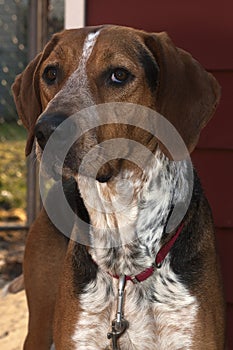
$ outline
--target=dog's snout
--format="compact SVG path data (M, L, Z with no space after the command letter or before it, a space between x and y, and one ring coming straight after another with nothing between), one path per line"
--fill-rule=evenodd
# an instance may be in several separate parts
M49 138L55 130L63 121L67 119L67 115L60 113L54 113L52 114L45 114L40 118L36 124L35 129L35 136L37 140L38 143L43 150Z

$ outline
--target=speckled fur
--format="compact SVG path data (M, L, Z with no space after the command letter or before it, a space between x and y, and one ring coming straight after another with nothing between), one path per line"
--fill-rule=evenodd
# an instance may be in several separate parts
M82 310L73 338L78 349L107 349L109 344L105 336L111 328L111 320L115 317L116 305L117 281L110 276L107 272L113 275L118 274L135 275L154 263L156 254L160 247L170 209L175 201L185 200L187 185L187 167L184 161L175 163L168 160L163 154L158 151L155 163L149 166L142 175L143 181L138 181L133 172L118 175L115 180L115 185L124 178L130 180L134 185L134 194L131 201L120 215L115 215L114 210L107 213L103 211L103 207L90 208L86 205L91 219L94 223L95 228L92 233L94 247L89 251L99 267L96 280L87 285L80 297L80 303ZM129 281L126 286L125 315L130 324L130 328L120 339L121 350L142 349L143 343L143 350L150 349L190 349L192 342L192 328L198 308L197 300L179 280L178 276L173 272L170 266L170 258L168 254L161 268L143 283L135 285ZM132 238L135 233L134 240L117 247L108 249L98 248L112 239L111 234L115 224L118 228L117 233L123 236L123 243L125 243L125 235L127 230ZM85 203L90 203L87 197L93 198L94 187L88 186L90 179L81 177L79 181L79 187ZM108 184L101 184L95 182L99 194L102 201L104 195L110 198L109 205L115 202L112 183L107 193Z

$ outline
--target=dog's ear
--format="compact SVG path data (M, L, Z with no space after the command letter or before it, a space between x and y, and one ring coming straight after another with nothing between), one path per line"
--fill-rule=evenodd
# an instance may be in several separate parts
M40 53L31 61L23 72L16 77L15 81L12 86L12 89L15 103L19 118L21 119L23 124L28 131L28 137L26 146L25 151L26 155L29 155L31 151L34 139L34 126L36 121L42 110L40 99L38 83L38 75L36 74L37 68L41 59L42 54Z
M42 111L42 107L40 95L39 78L39 69L42 63L49 55L59 40L61 34L55 34L45 47L43 51L36 56L28 65L23 72L16 77L15 81L12 86L13 95L19 117L24 125L28 131L28 137L25 150L26 156L29 155L32 149L34 138L34 130L35 124L38 118Z
M173 124L183 139L190 153L193 151L198 141L201 130L207 123L214 113L220 98L220 87L215 78L210 74L188 53L181 49L175 47L168 35L164 32L162 33L147 35L145 39L146 46L152 53L159 67L160 72L156 98L156 110Z

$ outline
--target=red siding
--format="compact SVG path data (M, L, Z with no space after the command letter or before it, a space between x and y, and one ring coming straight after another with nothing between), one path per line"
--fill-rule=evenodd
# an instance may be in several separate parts
M199 0L193 1L181 0L177 1L171 0L156 1L152 0L140 1L142 0L121 0L117 1L101 0L87 0L87 12L86 21L87 25L94 25L107 23L131 26L137 28L149 31L167 31L172 37L177 45L189 51L209 69L233 69L233 47L232 43L233 35L233 22L232 18L233 8L233 4L232 0L213 1L211 0Z
M229 278L229 266L233 268L233 256L232 252L233 242L233 230L232 228L230 229L217 229L216 231L216 235L218 246L218 251L220 256L221 262L221 266L222 270L223 278L225 282L224 284L226 297L226 301L232 304L233 306L233 278ZM232 271L231 274L233 273Z
M233 92L233 70L231 71L223 71L213 72L214 75L219 82L222 88L221 94L221 98L220 103L216 112L214 116L211 121L203 131L201 135L200 141L198 146L204 148L225 149L229 149L233 150Z
M192 155L192 160L201 180L205 193L206 193L212 209L216 226L222 228L233 228L233 212L232 208L233 188L232 184L233 174L233 150L227 150L227 151L212 149L201 149L197 148Z
M86 25L95 25L109 23L129 26L150 31L167 31L177 45L187 50L215 75L222 87L222 97L220 105L214 117L203 132L197 148L192 156L194 164L197 169L207 196L213 211L216 228L218 248L222 266L224 286L226 295L227 305L228 350L233 350L233 280L232 276L233 258L232 250L233 246L233 188L232 184L233 180L233 119L232 115L233 107L233 98L232 94L233 78L233 21L232 17L233 9L233 0L224 0L220 1L204 0L189 1L185 0L176 1L172 0L155 1L151 0L119 0L115 1L103 0L87 0Z
M228 304L227 307L227 340L228 340L227 344L228 346L226 350L232 350L233 348L233 334L232 329L233 311L233 304Z

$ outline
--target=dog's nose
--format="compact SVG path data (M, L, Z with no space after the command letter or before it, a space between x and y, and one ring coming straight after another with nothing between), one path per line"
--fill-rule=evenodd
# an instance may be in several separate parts
M55 130L63 121L67 119L67 115L60 113L54 113L50 114L44 114L38 121L35 126L35 136L39 145L40 145L41 149L44 149L47 142L49 138Z

